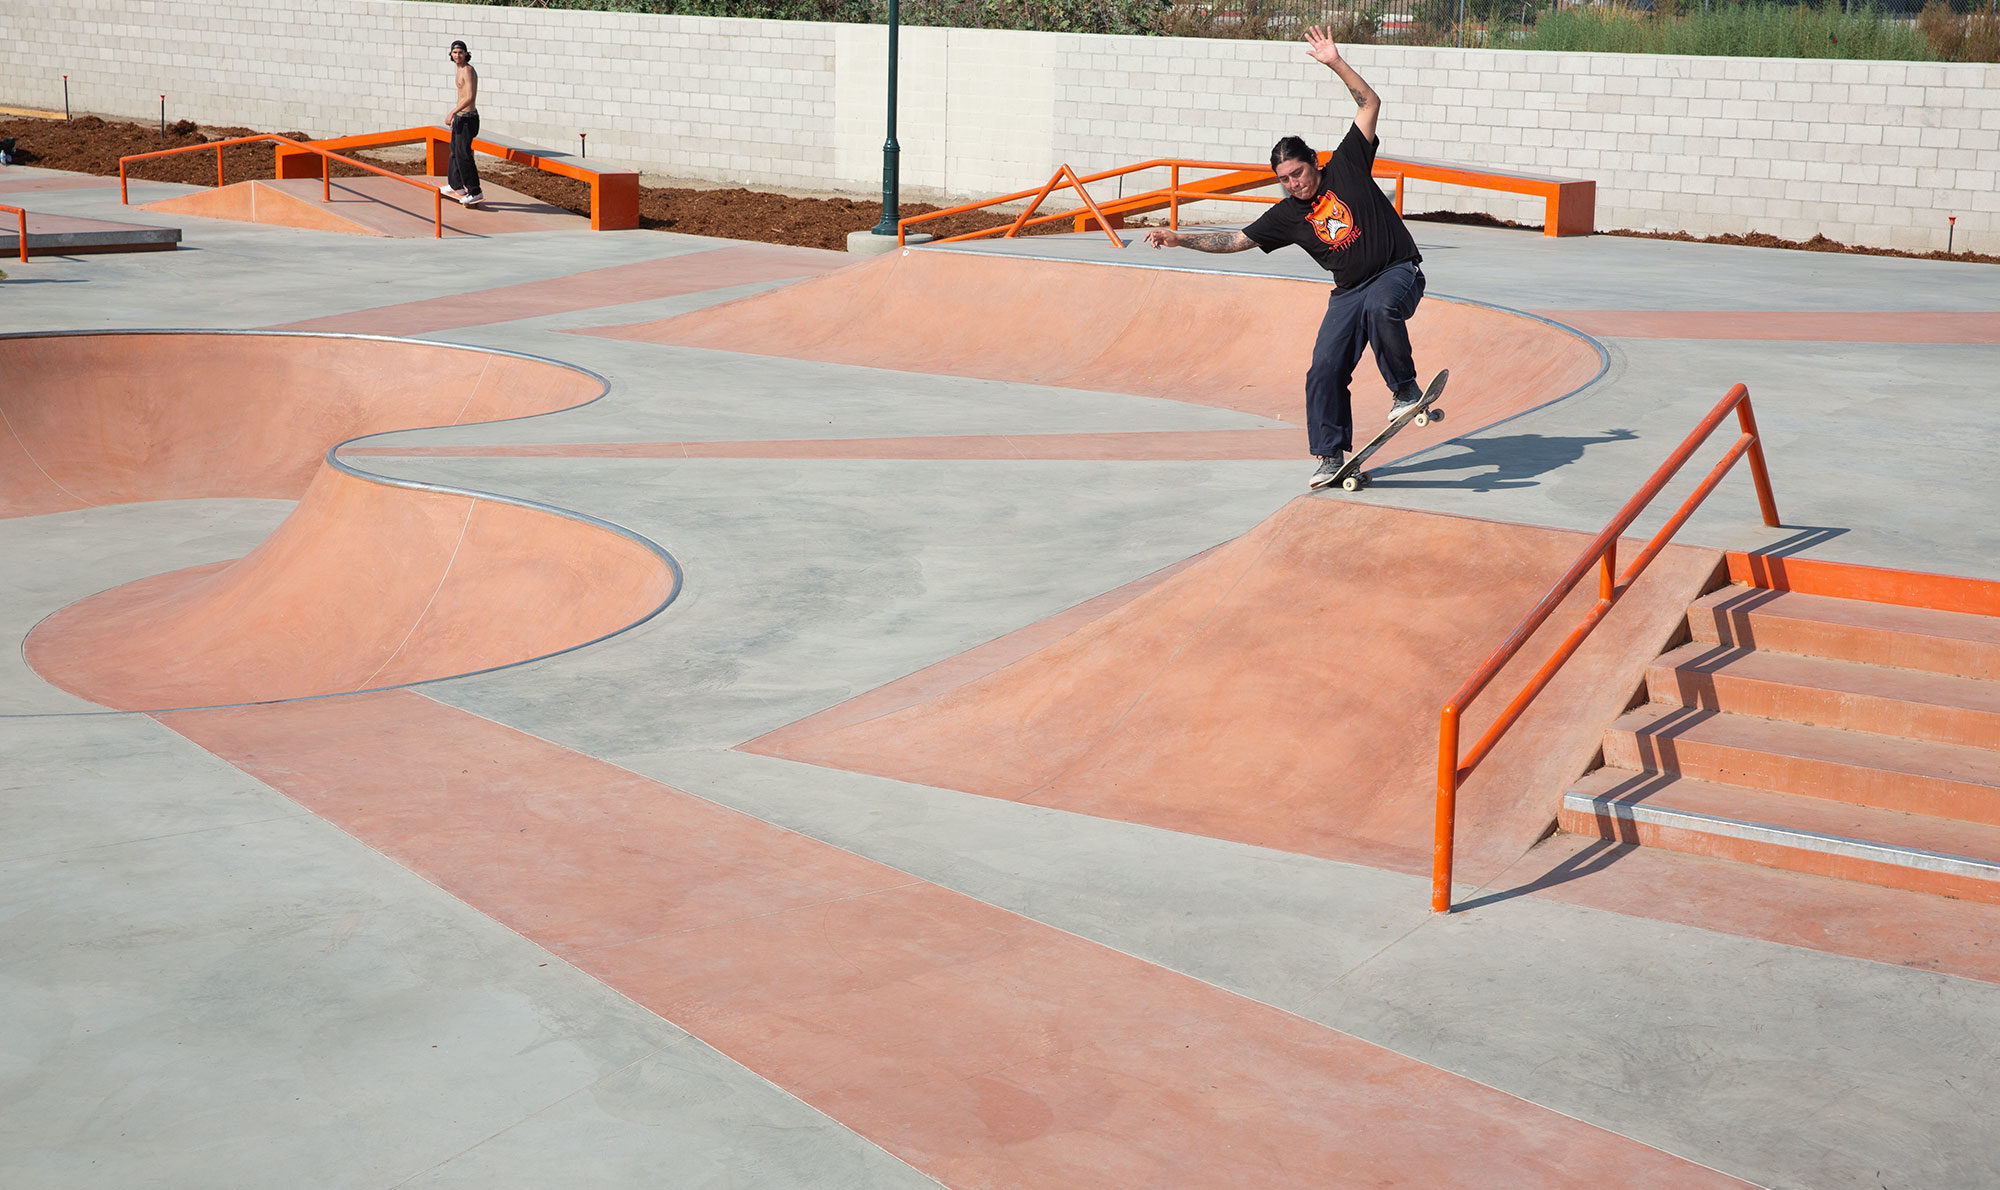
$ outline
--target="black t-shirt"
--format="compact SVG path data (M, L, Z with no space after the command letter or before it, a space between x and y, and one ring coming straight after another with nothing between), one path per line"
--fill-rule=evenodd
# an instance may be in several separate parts
M1352 125L1323 168L1319 188L1311 202L1300 201L1287 194L1244 230L1245 235L1267 253L1288 244L1298 244L1334 275L1336 288L1346 289L1361 285L1395 264L1421 261L1420 252L1393 205L1370 175L1377 146Z

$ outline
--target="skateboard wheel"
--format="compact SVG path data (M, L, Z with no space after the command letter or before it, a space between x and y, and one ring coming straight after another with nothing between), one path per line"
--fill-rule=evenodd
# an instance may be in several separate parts
M1431 417L1428 413L1418 413L1413 419L1414 424L1418 427L1423 427L1429 424Z
M1365 483L1365 476L1359 473L1347 476L1342 482L1342 489L1348 492L1358 491Z
M1444 418L1444 411L1440 408L1434 407L1427 411L1427 415L1431 421L1442 421Z

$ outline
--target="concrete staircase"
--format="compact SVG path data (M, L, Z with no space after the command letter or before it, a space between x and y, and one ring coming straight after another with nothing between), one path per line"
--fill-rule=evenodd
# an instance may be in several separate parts
M1647 672L1647 702L1610 724L1602 744L1605 764L1566 792L1559 816L1561 828L1575 833L2000 904L2000 618L1733 585L1705 595L1688 610L1690 641L1663 654Z

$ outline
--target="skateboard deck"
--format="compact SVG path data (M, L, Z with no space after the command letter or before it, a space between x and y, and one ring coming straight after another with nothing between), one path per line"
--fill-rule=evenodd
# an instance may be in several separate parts
M1369 485L1370 477L1363 467L1371 456L1400 430L1413 422L1420 426L1443 419L1444 411L1433 404L1444 390L1449 370L1441 370L1433 379L1421 398L1414 406L1400 414L1363 447L1348 459L1329 481L1327 486L1338 486L1351 493Z

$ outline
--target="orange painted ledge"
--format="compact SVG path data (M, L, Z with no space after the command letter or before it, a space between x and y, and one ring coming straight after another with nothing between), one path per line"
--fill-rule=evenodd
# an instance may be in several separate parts
M1334 1183L1521 1186L1733 1187L1737 1181L1577 1120L432 701L401 691L322 701L162 715L161 721L948 1186L1085 1186L1319 1187Z
M1978 579L1807 559L1731 551L1726 556L1730 580L1753 587L1945 611L2000 617L2000 583Z

